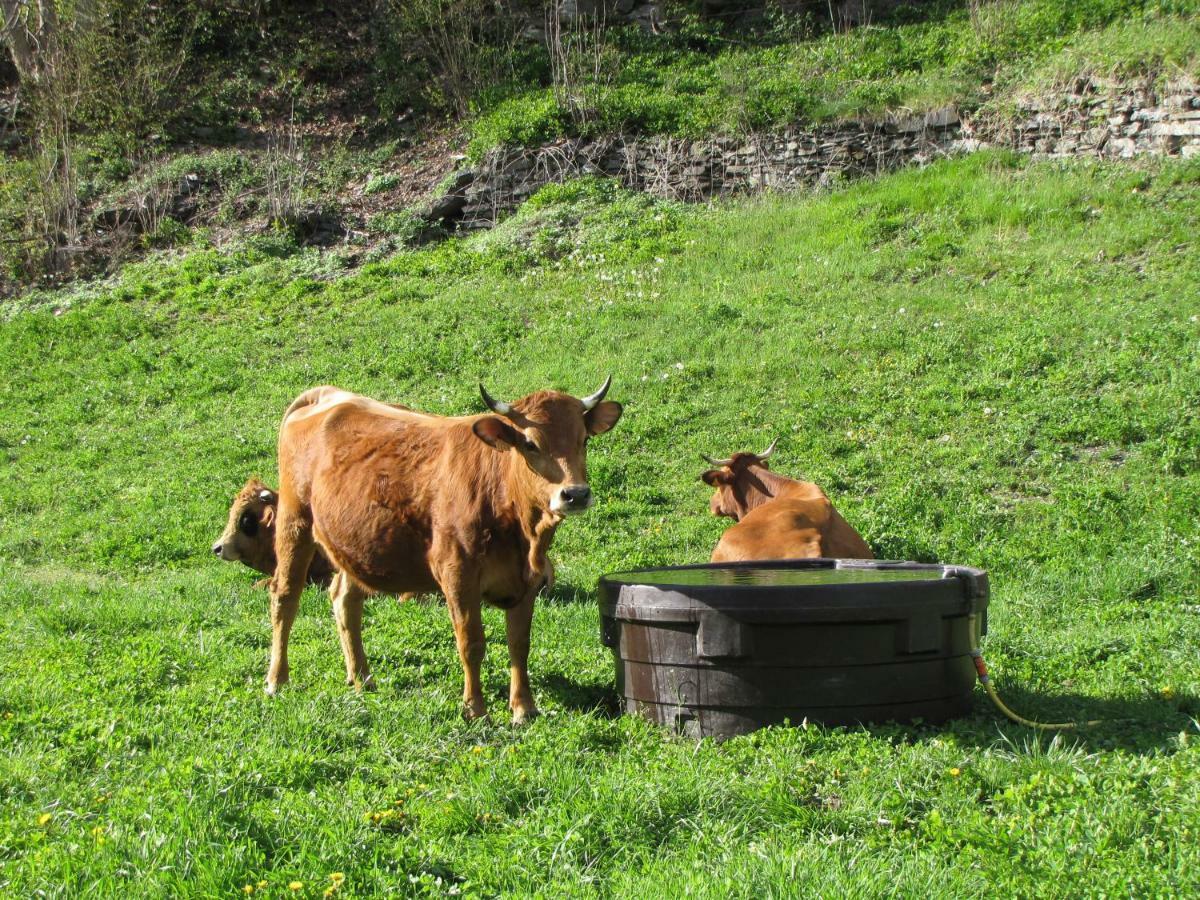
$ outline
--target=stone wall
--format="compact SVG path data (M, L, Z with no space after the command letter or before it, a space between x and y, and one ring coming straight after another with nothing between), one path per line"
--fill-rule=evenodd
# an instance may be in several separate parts
M663 137L614 136L600 139L567 139L534 148L502 148L492 151L472 170L460 174L450 192L431 206L426 218L449 228L489 228L545 184L583 175L607 175L618 179L628 187L675 199L698 201L718 196L821 186L841 178L880 173L910 164L924 164L938 157L990 147L1005 147L1039 155L1126 158L1144 155L1200 155L1200 84L1176 82L1160 93L1150 87L1109 84L1080 78L1070 90L1054 96L1024 100L1013 113L962 115L950 107L919 116L891 116L876 122L845 122L742 137L719 137L695 141Z

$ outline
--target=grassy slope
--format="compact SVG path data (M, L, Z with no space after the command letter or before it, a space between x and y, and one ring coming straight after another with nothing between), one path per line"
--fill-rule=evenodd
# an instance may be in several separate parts
M19 310L0 326L0 641L0 890L15 895L228 895L263 879L268 895L317 895L341 870L345 896L430 892L738 896L897 892L911 894L1048 893L1186 893L1200 888L1200 667L1196 586L1200 570L1200 350L1197 164L1147 170L1039 165L987 154L885 178L818 199L766 201L705 211L641 210L625 241L589 239L557 263L520 260L502 246L518 225L547 239L553 208L528 213L506 232L405 257L342 278L324 258L266 249L140 265L116 286ZM442 413L477 409L476 377L504 397L552 384L582 393L611 371L627 418L591 449L598 508L563 528L554 548L561 586L535 619L533 685L547 716L519 733L505 726L502 618L490 613L485 683L496 721L468 726L456 717L461 679L444 608L379 600L369 605L366 641L383 689L366 698L345 691L325 597L308 591L293 639L295 685L273 703L261 696L267 641L265 594L250 588L251 574L208 558L229 497L248 473L272 473L273 433L281 408L302 388L327 381ZM986 652L1012 705L1037 716L1118 719L1056 743L1001 721L981 697L974 716L940 728L778 729L719 745L678 741L639 721L603 715L612 668L596 636L595 577L619 566L704 560L723 525L709 517L698 454L762 446L782 434L778 469L820 481L880 555L986 566L995 586Z
M672 39L648 38L636 30L612 34L606 45L607 72L597 83L582 82L579 91L589 112L585 121L574 120L550 88L524 85L507 88L499 102L478 101L483 112L472 125L471 152L476 155L499 143L532 144L573 133L633 132L698 137L818 121L874 115L897 109L926 110L950 103L972 108L989 99L998 104L1025 90L1057 87L1082 74L1171 78L1194 72L1200 59L1200 4L1187 0L1158 3L1135 0L1014 0L1001 3L981 2L973 19L964 3L929 4L912 23L894 22L813 37L784 32L748 40L686 29Z

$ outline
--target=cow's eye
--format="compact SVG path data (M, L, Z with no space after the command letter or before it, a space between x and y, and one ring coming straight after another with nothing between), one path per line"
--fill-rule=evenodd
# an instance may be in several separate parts
M257 534L258 528L258 521L252 511L246 510L240 517L238 523L238 529L244 534L249 537L253 537Z
M535 453L539 452L539 449L537 445L533 440L526 438L524 445L525 449L530 452Z

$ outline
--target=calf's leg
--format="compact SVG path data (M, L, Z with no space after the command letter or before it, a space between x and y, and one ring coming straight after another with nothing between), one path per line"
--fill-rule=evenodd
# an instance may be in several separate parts
M278 560L275 573L270 586L272 634L271 660L267 675L265 690L268 695L276 694L280 686L289 680L287 649L288 638L299 606L299 599L305 584L307 574L315 549L310 523L300 510L286 508L281 500L277 522L276 545Z
M362 612L366 592L342 572L335 575L330 587L334 616L345 661L347 684L356 686L361 690L375 690L376 685L370 673L361 634Z
M460 661L464 671L464 717L468 719L479 718L487 714L481 686L480 669L485 653L485 641L482 623L481 609L482 601L477 574L463 571L461 563L455 562L444 567L438 578L452 619Z
M510 705L514 724L523 724L539 714L529 684L527 664L530 644L531 625L537 588L533 587L520 603L506 611L506 632L510 665Z

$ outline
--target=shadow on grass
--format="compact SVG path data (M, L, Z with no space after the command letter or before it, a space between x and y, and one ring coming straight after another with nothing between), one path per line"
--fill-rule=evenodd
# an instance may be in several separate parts
M613 684L604 683L587 683L575 681L563 675L553 673L539 680L539 689L553 697L556 703L569 710L577 712L594 712L603 718L617 718L621 713L621 706Z
M939 733L948 731L980 746L992 746L1000 735L1017 744L1038 740L1048 743L1057 734L1064 743L1092 750L1118 749L1139 754L1178 748L1180 733L1188 733L1194 741L1200 739L1200 698L1191 694L1176 694L1169 699L1150 696L1138 698L1099 698L1075 694L1041 694L1014 686L998 686L1001 700L1013 711L1024 718L1043 723L1074 723L1076 727L1064 729L1039 729L1019 724L1007 718L981 690L976 693L973 715L933 728Z
M972 715L936 725L917 723L874 723L858 726L875 735L919 743L953 734L961 742L982 748L995 746L998 741L1011 743L1017 748L1049 744L1057 734L1065 746L1079 746L1089 751L1116 750L1144 754L1179 748L1179 734L1188 733L1192 740L1200 740L1200 698L1190 694L1164 698L1103 699L1079 695L1043 695L1013 687L1000 696L1018 715L1040 722L1077 723L1075 728L1056 730L1036 729L1013 722L1002 714L981 690L976 695ZM612 684L580 682L559 674L552 674L540 680L539 690L544 690L563 708L577 712L594 712L606 719L618 718L622 713L620 700Z

